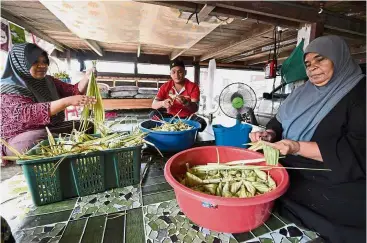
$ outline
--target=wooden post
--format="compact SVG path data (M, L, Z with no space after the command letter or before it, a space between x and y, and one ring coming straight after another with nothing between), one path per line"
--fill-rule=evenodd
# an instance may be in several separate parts
M304 39L304 50L305 50L309 43L316 38L322 35L322 34L324 30L324 24L321 22L316 22L314 23L301 25L301 27L298 31L297 40L297 45L302 41L300 40ZM298 81L297 81L285 86L285 92L288 93L292 90L293 90L297 87L303 84L305 82L302 80Z
M138 62L136 60L134 63L134 74L137 75L138 75L138 64L137 66Z
M200 86L200 67L199 63L195 62L197 63L194 63L194 83Z
M311 26L310 41L314 40L316 38L322 36L322 35L324 31L324 24L320 22L316 22L318 23L312 23Z
M194 83L198 85L200 89L200 66L198 62L196 62L192 64L194 64ZM199 106L200 101L200 99L198 104Z
M306 48L311 41L320 36L321 36L324 30L324 26L323 23L319 22L315 23L301 25L301 27L298 31L297 40L297 45L302 41L300 40L304 39L304 49Z
M66 56L67 70L69 73L71 70L71 54L70 49L67 49L66 52Z

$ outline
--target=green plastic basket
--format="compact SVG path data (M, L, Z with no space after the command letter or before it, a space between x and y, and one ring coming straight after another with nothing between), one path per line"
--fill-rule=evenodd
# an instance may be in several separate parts
M23 171L34 204L38 206L60 201L69 198L77 196L70 167L70 158L66 159L60 164L56 170L54 169L56 164L62 158L62 156L44 159L30 160L20 160L16 162L22 166Z
M94 153L90 153L86 155L80 155L76 158L70 160L71 164L71 168L74 180L74 181L78 196L83 196L101 192L105 190L105 173L104 169L105 165L104 160L104 154L101 152L96 152Z
M113 150L105 151L106 155L105 156L107 163L104 163L108 166L112 166L111 165L113 161L113 166L115 177L115 182L117 187L123 187L139 183L140 181L141 156L142 146L135 146L137 147L115 149Z
M48 171L52 170L57 161L42 162L40 160L39 163L30 164L23 166L23 171L27 181L28 185L33 201L35 205L42 205L63 200L60 182L60 172L59 168L53 175L49 175Z
M73 155L63 158L63 156L42 159L17 161L18 164L22 165L24 173L34 204L38 206L60 201L73 197L80 196L84 196L100 192L114 188L127 186L139 183L140 179L141 155L142 146L114 149L83 154ZM48 142L46 139L29 151L28 154L38 154L40 144L47 146ZM54 173L50 173L53 169L55 165L61 159L64 159Z

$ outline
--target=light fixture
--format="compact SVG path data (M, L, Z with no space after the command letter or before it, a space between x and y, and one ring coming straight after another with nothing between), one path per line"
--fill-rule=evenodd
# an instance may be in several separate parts
M324 3L321 2L320 4L320 8L319 9L318 14L321 14L323 11Z
M289 30L287 29L289 28L284 28L280 26L277 26L276 29L278 32L283 31Z
M246 16L247 17L240 19L243 20L247 20L248 18L248 12Z

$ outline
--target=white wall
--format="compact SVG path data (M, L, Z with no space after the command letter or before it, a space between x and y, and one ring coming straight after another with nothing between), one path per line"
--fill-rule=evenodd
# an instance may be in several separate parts
M219 96L221 92L227 85L238 82L246 84L251 87L254 91L256 95L257 103L255 110L255 114L259 112L269 114L269 116L276 114L279 106L280 102L274 102L262 99L264 91L265 92L269 93L273 90L273 86L277 87L281 82L281 78L277 77L274 85L274 79L265 79L265 74L261 71L246 71L242 70L220 69L216 69L214 88L214 105L213 109L218 108L218 104ZM207 76L207 68L201 68L200 81L201 99L199 111L199 114L203 114L206 107L206 99L205 95L203 91L208 85ZM269 119L258 117L259 122L261 125L265 125ZM215 116L225 116L220 109L216 109Z

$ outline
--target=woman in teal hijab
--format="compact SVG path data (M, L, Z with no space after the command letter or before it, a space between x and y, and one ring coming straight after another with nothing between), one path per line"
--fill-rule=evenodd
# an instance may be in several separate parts
M326 242L340 243L345 242L366 242L366 103L366 79L357 63L353 60L346 42L338 36L324 36L314 40L306 47L304 58L307 75L309 80L290 94L280 108L276 116L267 125L267 130L263 132L252 133L250 137L252 141L265 140L269 141L269 145L279 150L286 157L279 162L285 166L328 169L332 171L289 170L290 180L290 187L286 194L279 200L279 213L295 222L320 233Z

